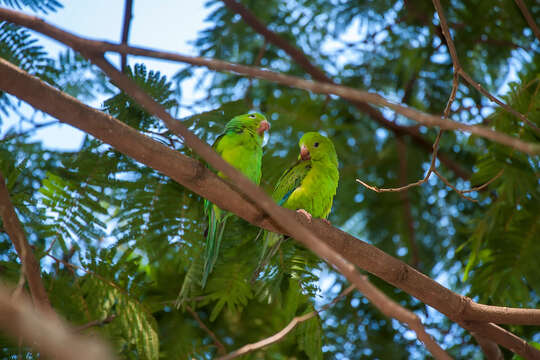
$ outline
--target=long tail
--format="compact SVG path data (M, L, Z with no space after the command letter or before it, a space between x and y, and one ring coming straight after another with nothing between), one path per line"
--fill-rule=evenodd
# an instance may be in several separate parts
M220 209L214 205L210 204L206 206L209 222L209 226L206 233L205 263L203 276L201 284L202 288L205 287L208 277L212 271L217 260L222 239L227 220L230 214Z
M251 283L253 283L266 266L270 263L271 260L278 250L281 244L285 238L283 235L270 232L264 231L263 239L264 243L258 265L251 278Z

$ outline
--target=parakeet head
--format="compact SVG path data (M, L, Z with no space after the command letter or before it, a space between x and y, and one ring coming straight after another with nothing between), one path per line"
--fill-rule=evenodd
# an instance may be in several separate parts
M253 132L257 133L262 137L264 134L264 132L270 129L270 125L266 118L263 114L259 113L250 113L236 116L227 123L226 129L243 129L245 128Z
M337 166L338 160L336 152L332 141L328 138L316 132L308 132L303 135L299 142L300 152L299 159L306 160L318 161L325 160L329 160Z

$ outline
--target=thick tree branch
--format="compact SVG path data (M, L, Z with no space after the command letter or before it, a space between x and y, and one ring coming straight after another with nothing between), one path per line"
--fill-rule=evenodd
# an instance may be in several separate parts
M349 100L370 103L377 106L388 108L427 127L438 127L445 130L459 130L491 140L514 148L520 151L533 155L540 154L540 144L529 143L503 133L497 132L483 126L464 124L419 111L387 100L379 94L358 90L343 86L326 83L320 83L253 67L234 64L223 61L182 55L97 41L90 40L79 37L48 24L38 17L30 16L14 11L0 8L0 18L32 29L66 44L91 59L97 59L96 54L111 51L158 58L189 63L198 66L204 66L217 71L226 71L267 80L288 86L308 90L315 93L334 94Z
M523 15L528 24L531 28L536 38L540 41L540 30L538 26L535 22L531 14L527 8L523 0L515 0L516 3Z
M39 309L34 309L24 295L16 299L11 299L10 290L0 285L0 328L3 332L14 340L22 339L24 343L50 359L67 360L77 359L84 360L106 360L115 358L107 346L94 337L90 338L76 334L60 319L49 312L44 312Z
M2 219L3 226L8 234L20 259L22 266L21 271L23 271L28 283L33 301L36 308L43 312L54 314L54 310L52 308L47 294L41 280L41 273L40 266L34 255L32 250L27 240L22 226L19 220L12 203L3 174L0 171L0 215Z
M64 122L72 125L114 147L119 151L161 172L224 209L232 212L253 224L275 232L283 232L282 226L278 226L258 207L254 205L201 163L185 156L151 139L113 118L87 106L0 58L0 88L44 111ZM474 303L471 299L452 292L426 276L373 246L349 235L318 220L308 224L304 218L287 209L281 209L288 218L297 220L311 228L318 236L350 262L403 290L462 324L469 329L473 329L466 320L492 321L502 323L540 325L540 309L517 309L487 306ZM492 336L498 336L495 341L505 346L517 349L522 354L529 352L540 356L539 352L512 334L501 330L492 324L472 323L480 333L484 328ZM295 236L292 232L285 232L290 235Z
M133 0L126 0L125 3L122 32L121 41L122 45L127 45L129 37L129 33L130 29L131 21L133 17L132 12L133 4ZM121 68L124 73L127 66L127 54L121 54Z
M235 0L223 0L226 6L234 12L240 15L247 24L264 37L266 41L275 45L283 50L315 80L325 83L336 85L332 79L327 76L325 72L313 64L306 54L283 38L271 30L264 24L246 7ZM398 136L405 135L410 136L414 143L425 150L430 151L432 147L430 143L414 128L399 125L385 118L381 112L369 105L369 101L348 99L361 111L365 113L381 125L392 131ZM458 176L464 179L470 178L470 174L459 165L445 155L441 154L438 158Z

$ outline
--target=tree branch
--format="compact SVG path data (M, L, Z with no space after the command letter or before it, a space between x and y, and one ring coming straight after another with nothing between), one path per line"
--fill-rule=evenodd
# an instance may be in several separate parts
M417 315L403 307L388 297L381 291L377 288L364 276L364 280L361 288L357 288L365 297L369 299L371 303L387 316L395 319L408 325L410 329L416 333L417 337L426 347L436 359L452 359L434 340L425 330L421 321Z
M521 11L525 19L532 30L536 38L540 41L540 30L526 6L523 0L514 0Z
M228 8L242 17L244 21L269 42L282 49L315 80L325 83L336 85L333 80L326 75L324 71L312 64L309 58L298 48L288 42L287 40L270 30L246 7L235 0L222 0ZM369 101L348 99L352 102L355 107L383 126L394 132L396 136L403 135L410 136L415 144L427 151L431 151L431 144L419 133L414 129L405 126L401 126L385 118L381 112L369 105ZM464 179L470 178L470 174L459 165L449 158L443 155L438 158L458 176Z
M185 305L186 310L190 313L199 325L212 339L217 348L217 353L220 355L225 355L227 352L226 348L223 344L217 337L214 332L211 331L204 323L200 318L196 312L188 305Z
M112 314L103 319L99 320L96 320L89 322L74 329L75 332L81 332L89 328L94 327L99 327L110 323L118 316L114 314Z
M326 310L354 290L356 286L351 285L334 299L329 303L319 309L303 315L294 317L282 330L271 336L255 343L248 344L224 356L218 358L217 360L230 360L238 357L281 341L288 334L299 324L316 316L321 312Z
M213 173L201 163L185 156L143 135L121 122L81 103L73 97L63 93L4 60L0 58L0 88L66 123L70 124L114 147L119 151L163 173L224 209L232 212L253 224L275 232L283 232L287 225L271 221L260 201L277 206L267 195L263 194L258 201L253 201L257 206L240 194L227 183ZM540 325L540 309L514 309L476 304L470 299L454 293L397 259L366 243L319 220L313 220L311 224L293 211L277 207L284 216L293 221L295 228L306 229L297 225L295 219L313 231L344 258L414 296L423 302L437 309L455 321L476 320L504 323ZM519 339L510 333L499 333L491 328L492 324L482 324L494 336L499 334L498 342L513 346L523 353L527 351L538 353L535 349L525 343L524 347L518 347ZM305 236L289 230L286 233L296 239ZM234 184L243 188L255 186L249 182L238 183ZM348 270L349 276L353 269L349 266ZM182 125L174 120L173 124ZM320 254L320 248L315 252Z
M43 312L53 314L55 313L51 306L48 296L41 280L41 272L40 267L27 240L22 226L19 220L11 201L8 189L2 173L0 171L0 215L2 219L4 228L8 234L21 261L22 267L21 271L25 274L33 301L36 308Z
M377 106L386 107L408 118L428 127L439 127L446 130L458 130L470 133L502 144L532 155L540 154L540 144L529 143L503 133L497 132L483 126L463 124L419 111L390 101L378 94L333 84L315 82L254 67L230 63L223 61L183 55L97 41L82 38L60 29L45 22L38 17L30 16L14 11L6 9L0 9L0 18L29 28L60 41L78 51L87 57L96 60L96 55L109 51L170 60L189 63L198 66L204 66L214 70L231 72L267 80L284 85L323 94L333 94L352 101L371 103Z
M487 360L504 360L504 357L499 347L493 341L489 340L474 332L471 332L471 334L475 339L480 346Z
M126 0L125 3L123 22L122 35L121 40L121 44L127 45L128 41L131 22L133 16L132 14L133 0ZM121 54L121 68L124 73L127 66L127 54Z
M24 295L16 299L11 299L9 290L0 284L0 328L10 337L16 341L20 338L27 345L40 352L43 356L51 359L66 360L78 359L83 360L111 360L115 358L107 346L95 338L89 338L81 335L77 335L59 318L48 311L43 311L37 308L33 309L30 303Z

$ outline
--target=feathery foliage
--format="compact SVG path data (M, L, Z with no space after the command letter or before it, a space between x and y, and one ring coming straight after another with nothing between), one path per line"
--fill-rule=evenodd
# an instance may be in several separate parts
M16 125L0 135L0 166L26 234L41 262L43 279L54 308L76 327L115 316L110 322L83 331L108 338L122 359L211 359L219 353L213 335L230 351L277 333L295 317L312 312L335 298L346 286L345 279L291 238L285 241L265 272L252 281L262 245L257 228L238 218L229 220L216 266L202 290L204 231L203 199L167 177L87 135L77 151L49 149ZM174 115L184 110L183 81L195 81L206 96L192 105L193 114L180 120L202 139L211 145L231 117L254 109L265 113L272 126L264 148L262 186L269 194L282 171L298 157L298 140L305 131L319 131L333 139L340 161L340 183L330 218L332 224L404 261L416 264L419 270L457 292L488 304L523 307L540 306L540 281L537 262L540 251L540 159L485 140L457 132L444 132L439 152L464 169L462 176L438 161L438 170L460 190L482 185L503 170L502 176L482 191L469 193L478 203L465 200L433 176L427 183L402 193L376 193L357 184L356 177L379 187L397 187L424 177L432 155L408 137L395 135L350 103L333 96L318 95L228 73L182 67L172 78L140 62L127 68L127 75ZM306 53L308 59L338 83L378 93L428 113L442 114L452 87L452 64L432 3L411 1L241 0L267 27ZM477 0L443 3L462 67L468 74L540 127L540 46L514 2ZM430 355L405 326L384 316L359 293L355 292L298 326L279 342L245 355L245 359L424 359ZM103 111L150 137L190 157L199 158L154 117L124 93L118 92L92 64L72 51L52 54L28 31L5 22L0 23L0 56L85 102L103 102ZM266 68L309 79L303 67L244 23L220 1L209 0L206 27L193 43L199 55ZM451 114L452 119L469 124L480 124L530 142L540 142L540 138L527 124L500 108L462 81ZM412 297L378 279L369 279L389 297L418 314L435 339L456 359L480 359L480 350L469 333ZM16 283L20 276L20 262L0 222L0 281ZM62 8L56 0L1 0L3 5L47 13ZM28 359L40 357L3 336L0 340L0 358L14 358L19 352ZM0 121L17 113L19 102L3 93L0 98ZM540 341L537 327L513 326L509 329L529 342ZM382 116L400 125L413 126L413 122L382 109ZM533 1L524 1L535 19L540 18L540 6ZM417 128L428 142L435 140L436 129Z

